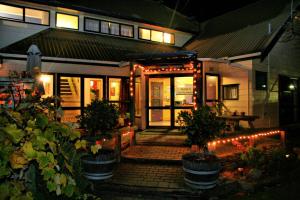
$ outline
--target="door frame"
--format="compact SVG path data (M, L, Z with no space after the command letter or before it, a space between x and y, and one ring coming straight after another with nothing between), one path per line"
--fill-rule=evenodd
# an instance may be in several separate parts
M146 98L145 102L146 118L145 116L146 122L146 128L164 128L173 129L178 127L176 126L175 125L175 109L192 109L193 107L194 106L189 107L183 106L175 106L175 83L174 81L175 77L193 77L193 73L184 73L180 74L151 74L145 75L145 79L146 85L145 89L146 91ZM167 107L163 106L149 106L149 78L170 78L170 95L171 101L170 106ZM171 113L170 120L170 126L150 126L149 123L149 110L152 109L170 109L170 115Z

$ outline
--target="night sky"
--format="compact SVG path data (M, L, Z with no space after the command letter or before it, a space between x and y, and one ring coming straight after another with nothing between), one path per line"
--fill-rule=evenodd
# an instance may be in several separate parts
M231 11L252 3L257 1L259 0L210 0L206 1L202 0L159 0L161 1L166 5L171 8L175 9L180 12L192 18L194 18L201 22L211 18L217 16L221 15L229 11Z

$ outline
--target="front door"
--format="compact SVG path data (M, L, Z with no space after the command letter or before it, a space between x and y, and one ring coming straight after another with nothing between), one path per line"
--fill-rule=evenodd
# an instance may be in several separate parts
M148 114L147 119L147 127L164 127L173 128L179 125L176 120L179 113L184 110L190 110L193 106L193 76L180 76L170 75L166 77L157 77L153 76L148 78L147 85L148 90L147 95L148 100L147 111Z

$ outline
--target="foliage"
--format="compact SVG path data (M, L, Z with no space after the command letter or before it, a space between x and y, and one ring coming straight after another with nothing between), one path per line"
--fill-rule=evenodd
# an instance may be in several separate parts
M265 155L262 150L260 150L254 147L250 147L246 152L242 153L240 157L243 162L247 165L251 167L257 168L261 168L261 167L265 162Z
M93 100L92 103L87 106L82 115L78 116L79 121L80 125L86 129L87 129L88 133L93 136L97 134L105 135L110 136L111 132L117 125L118 124L119 112L116 106L117 105L111 104L107 101Z
M179 113L178 119L181 123L182 128L183 126L183 131L188 137L187 141L189 145L197 145L205 151L207 151L207 143L212 140L217 136L219 135L222 130L224 130L225 126L225 125L224 121L218 118L215 113L211 111L210 107L209 107L205 105L201 107L197 110L192 110L192 112L187 111L183 111Z

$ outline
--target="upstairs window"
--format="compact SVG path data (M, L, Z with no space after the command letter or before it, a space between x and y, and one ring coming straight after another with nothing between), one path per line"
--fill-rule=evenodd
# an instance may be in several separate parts
M149 40L156 42L164 43L169 44L173 44L175 43L175 39L174 34L162 32L160 31L152 30L144 28L139 28L139 37L140 39Z
M163 33L159 31L157 31L151 30L151 41L159 42L163 42Z
M110 34L115 35L119 35L120 33L120 31L119 24L110 22L109 23Z
M109 34L109 22L105 21L101 21L101 33L104 33Z
M164 43L170 44L174 44L175 40L174 39L174 34L166 33L164 33Z
M10 19L23 21L23 8L12 6L1 4L0 5L0 18L5 18Z
M34 23L36 24L49 25L49 13L48 11L44 11L35 9L25 8L25 22Z
M124 36L129 37L133 37L133 26L127 25L125 25L121 24L121 35Z
M149 40L151 39L151 33L149 29L139 28L139 37L140 39Z
M77 16L67 14L57 13L56 14L56 26L62 28L77 29L78 31L79 27L79 17Z
M85 18L85 30L95 32L100 32L100 21L95 19Z

